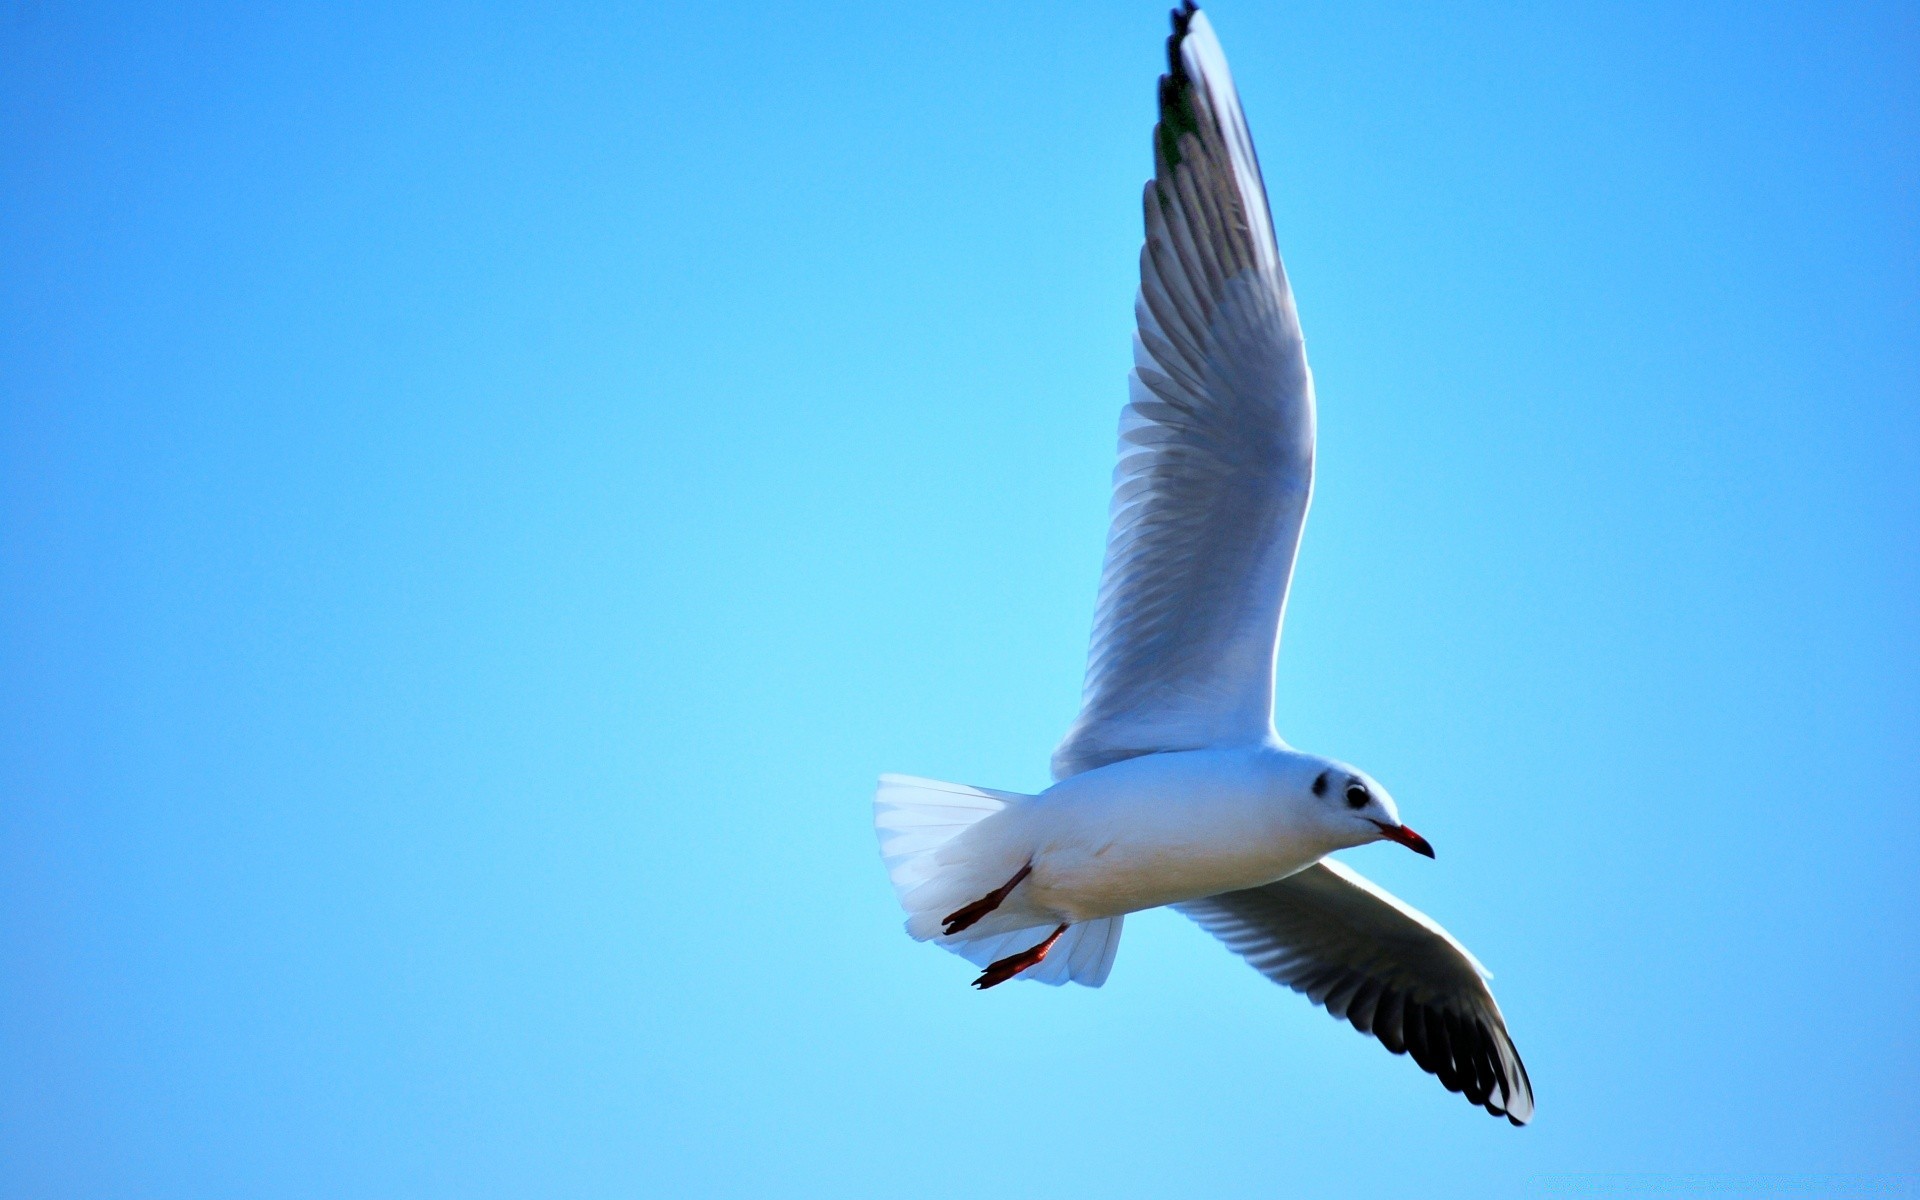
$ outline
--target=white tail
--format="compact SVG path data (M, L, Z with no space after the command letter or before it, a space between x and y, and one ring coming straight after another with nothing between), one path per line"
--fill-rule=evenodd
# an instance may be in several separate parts
M1004 884L1027 860L1021 849L995 837L962 839L960 835L1001 810L1031 798L1020 794L892 774L881 776L875 799L875 826L883 858L899 899L908 914L907 932L918 940L930 940L980 966L1036 945L1052 932L1053 924L1016 924L1018 905L1013 903L954 936L942 933L942 918ZM1070 981L1097 988L1107 979L1118 945L1124 918L1117 916L1072 924L1042 962L1015 977L1057 986Z

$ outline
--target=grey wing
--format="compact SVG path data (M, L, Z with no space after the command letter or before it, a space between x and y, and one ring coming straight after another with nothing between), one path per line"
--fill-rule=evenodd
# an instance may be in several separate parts
M1259 167L1223 53L1204 16L1189 8L1176 12L1154 141L1156 173L1145 189L1145 225L1130 401L1122 411L1108 542L1080 715L1052 758L1058 779L1142 753L1254 742L1270 736L1274 664L1288 583L1311 492L1314 440L1314 396L1295 306L1277 249Z
M1278 882L1175 906L1272 980L1307 995L1312 1002L1377 1039L1395 1054L1410 1053L1421 1067L1476 1104L1519 1125L1531 1119L1534 1104L1529 1078L1477 961L1438 925L1339 863L1327 860Z

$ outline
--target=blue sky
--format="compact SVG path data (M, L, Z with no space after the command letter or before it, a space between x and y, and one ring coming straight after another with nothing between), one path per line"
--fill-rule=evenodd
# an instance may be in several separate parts
M1321 393L1320 475L1282 650L1277 719L1292 743L1359 763L1390 787L1439 860L1368 847L1347 860L1444 922L1487 963L1540 1095L1536 1125L1513 1131L1258 976L1172 913L1133 918L1107 988L969 990L967 964L906 940L868 828L872 777L889 769L1035 791L1076 704L1103 532L1165 15L1160 4L550 6L77 6L41 0L0 13L0 1171L22 1197L359 1197L901 1195L1511 1196L1566 1172L1920 1173L1920 895L1920 416L1920 21L1906 5L1215 5L1261 154Z

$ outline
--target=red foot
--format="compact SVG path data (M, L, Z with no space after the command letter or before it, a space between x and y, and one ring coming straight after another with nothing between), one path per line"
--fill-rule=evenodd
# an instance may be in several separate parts
M1041 963L1057 940L1068 928L1068 924L1061 924L1042 942L1026 951L992 962L973 983L974 987L984 990L1005 982L1025 970Z
M1030 874L1032 867L1030 862L1024 866L1005 884L986 896L967 905L943 918L944 934L951 935L967 929L1000 905L1017 885Z

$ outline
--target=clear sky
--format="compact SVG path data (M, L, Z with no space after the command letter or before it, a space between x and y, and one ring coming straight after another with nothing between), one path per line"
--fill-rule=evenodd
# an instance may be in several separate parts
M907 940L869 829L872 779L886 769L1034 791L1078 701L1124 377L1164 4L76 6L17 0L0 12L0 1174L8 1197L1507 1196L1570 1172L1920 1172L1920 415L1920 19L1912 5L1219 5L1212 9L1258 141L1320 388L1320 474L1281 657L1280 732L1380 777L1440 857L1370 846L1346 860L1446 923L1488 966L1539 1093L1537 1123L1515 1131L1264 979L1173 913L1134 917L1106 988L969 990L967 963Z

